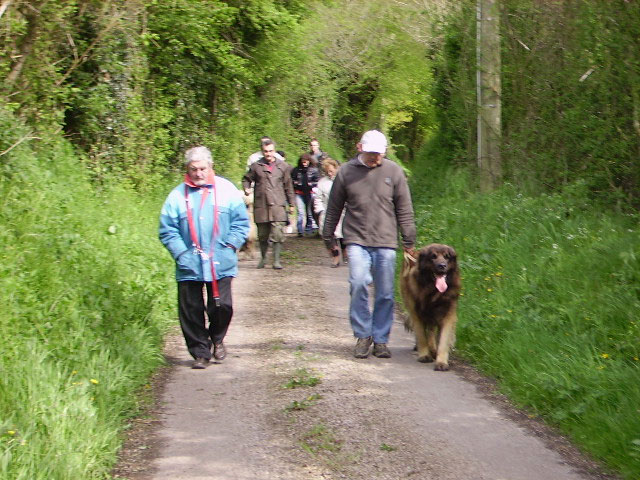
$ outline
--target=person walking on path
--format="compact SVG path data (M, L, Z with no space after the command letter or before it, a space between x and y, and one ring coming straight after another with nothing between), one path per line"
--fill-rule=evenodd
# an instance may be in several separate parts
M270 241L273 247L273 269L283 269L280 258L285 235L284 230L288 217L288 213L293 214L295 202L290 166L283 161L275 159L275 143L271 140L263 140L262 145L262 158L252 164L241 181L246 195L253 184L254 191L253 213L258 232L258 238L261 256L257 268L264 268ZM290 208L287 213L287 204Z
M328 157L328 155L320 149L320 145L318 140L316 138L312 138L309 143L310 150L308 153L312 156L315 161L315 166L321 171L323 164L324 159Z
M251 165L257 161L263 156L261 150L253 153L248 157L247 162L247 168L250 168ZM284 157L281 152L277 151L274 155L276 159L285 161ZM269 140L272 140L267 136L263 136L260 140L262 146L262 142Z
M211 358L213 345L213 357L220 362L226 357L226 349L223 342L233 315L231 281L237 274L237 251L244 243L249 230L248 214L241 193L230 181L215 175L211 151L202 145L187 150L185 154L186 173L183 182L170 192L161 210L159 225L159 238L176 262L176 278L178 285L178 299L179 319L189 353L195 359L192 369L205 369ZM205 311L209 320L209 328L205 328ZM206 307L202 288L206 286Z
M302 236L304 233L310 235L318 228L313 213L313 191L318 184L319 176L318 169L311 165L313 159L310 154L305 153L299 158L298 165L293 169L291 174L296 197L297 217L297 228L298 236Z
M314 196L314 211L318 217L318 223L321 237L323 232L323 227L327 205L334 179L337 173L339 166L338 162L332 158L328 157L323 161L323 168L325 175L320 178ZM328 247L329 253L332 258L332 268L337 268L340 264L340 256L339 251L335 249L336 244L340 247L339 249L342 253L343 263L347 264L346 246L342 234L342 220L344 216L344 209L340 219L337 225L334 234L334 241L332 245Z
M343 209L346 208L342 230L349 260L350 304L350 324L357 340L353 355L357 358L367 358L373 342L373 355L380 358L389 358L391 353L387 346L393 319L395 262L399 229L402 239L402 245L406 251L413 253L416 235L416 229L410 192L404 172L397 164L386 158L387 140L382 132L371 130L364 133L357 146L359 154L339 169L332 187L326 212L322 236L327 248L339 249L334 243L333 235ZM368 285L373 282L375 292L375 300L372 313L368 301Z

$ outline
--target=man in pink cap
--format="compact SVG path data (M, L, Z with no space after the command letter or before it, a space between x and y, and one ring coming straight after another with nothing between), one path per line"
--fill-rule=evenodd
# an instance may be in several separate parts
M324 243L330 248L333 235L343 209L347 210L341 227L349 261L350 303L350 322L357 341L354 351L355 358L367 358L373 343L373 355L379 358L389 358L391 353L387 345L393 321L395 262L399 231L401 235L403 248L408 251L413 251L416 234L412 202L405 174L400 166L385 157L387 142L385 135L376 129L365 132L357 146L359 154L339 169L330 193L323 230ZM372 313L369 306L368 286L373 282L375 290L375 299Z

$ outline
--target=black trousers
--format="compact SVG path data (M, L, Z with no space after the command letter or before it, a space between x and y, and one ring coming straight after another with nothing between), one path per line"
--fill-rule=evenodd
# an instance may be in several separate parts
M220 305L216 306L213 295L211 282L189 281L178 282L178 297L179 319L188 350L192 357L210 359L212 343L220 343L226 335L233 314L231 284L232 277L225 277L217 281L220 297ZM203 290L206 284L207 301L206 308ZM209 325L207 330L205 322L205 313L209 320Z

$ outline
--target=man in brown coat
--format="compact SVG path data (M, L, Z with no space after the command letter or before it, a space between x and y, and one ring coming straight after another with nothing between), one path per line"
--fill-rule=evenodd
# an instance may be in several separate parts
M254 189L254 201L253 206L254 220L257 226L261 257L257 268L264 268L269 241L273 243L273 269L282 269L280 257L284 240L284 228L288 219L287 204L289 208L289 213L293 213L295 202L290 166L285 162L275 158L275 145L272 140L268 139L262 142L261 147L263 157L251 165L243 178L242 182L244 191L248 194L252 185Z

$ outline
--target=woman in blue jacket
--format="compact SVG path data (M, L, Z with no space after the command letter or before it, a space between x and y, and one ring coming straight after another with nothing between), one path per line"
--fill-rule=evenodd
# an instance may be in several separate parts
M249 219L241 192L229 181L214 174L211 152L206 147L200 146L188 150L185 154L186 173L183 182L169 194L162 208L159 227L159 238L175 260L178 291L179 318L189 353L195 358L193 368L204 369L213 355L220 362L227 356L223 341L228 329L233 312L231 290L231 279L237 275L237 251L244 243L249 231ZM205 306L203 295L203 285L207 290L207 305ZM205 308L209 321L209 328L205 327Z

